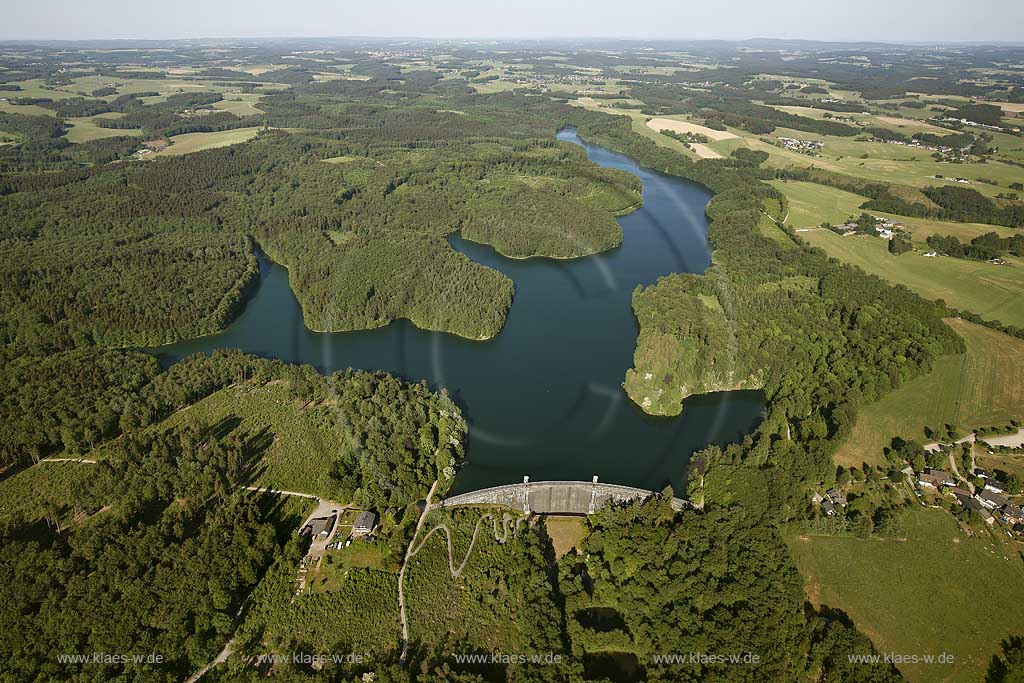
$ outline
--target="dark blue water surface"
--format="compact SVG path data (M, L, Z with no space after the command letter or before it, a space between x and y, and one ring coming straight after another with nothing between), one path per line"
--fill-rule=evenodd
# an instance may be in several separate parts
M194 353L229 347L289 362L312 364L325 373L348 367L385 370L413 381L426 380L434 388L446 387L463 409L471 427L467 459L456 479L457 491L523 480L589 479L596 474L604 481L658 489L668 482L681 491L689 454L705 445L739 440L762 420L764 403L760 392L740 391L690 397L678 418L649 417L630 401L621 386L632 359L638 329L630 307L632 290L673 272L702 272L711 264L704 210L711 194L696 184L639 167L631 158L581 141L571 128L558 133L559 139L583 146L592 162L636 174L643 182L643 208L619 219L625 237L621 248L579 260L507 259L489 247L452 236L451 245L471 259L507 274L515 283L515 298L504 327L498 337L486 342L469 341L449 334L423 331L404 320L370 332L315 333L306 328L283 266L261 261L261 284L239 319L222 333L150 350L169 363Z

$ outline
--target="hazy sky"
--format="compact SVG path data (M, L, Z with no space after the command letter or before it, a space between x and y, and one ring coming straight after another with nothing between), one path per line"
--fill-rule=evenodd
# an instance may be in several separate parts
M708 38L737 39L756 37L837 40L944 41L1024 41L1024 0L561 0L171 0L0 0L0 39L193 38L201 37L346 36L489 37L547 37Z

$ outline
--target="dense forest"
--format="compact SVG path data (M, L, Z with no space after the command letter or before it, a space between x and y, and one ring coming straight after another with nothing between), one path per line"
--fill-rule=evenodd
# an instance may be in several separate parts
M433 534L413 560L407 581L413 648L405 668L391 668L398 631L394 606L380 599L394 589L392 573L374 570L352 571L343 592L327 592L290 602L288 574L271 570L254 594L253 604L241 629L243 654L332 651L369 653L372 664L324 667L319 680L356 680L367 670L386 681L656 681L743 681L786 680L901 681L891 665L851 666L847 655L874 653L870 641L856 631L842 612L805 606L800 583L784 544L765 515L765 502L745 497L727 508L674 513L665 498L657 497L646 502L607 509L590 519L580 550L557 558L544 526L507 520L506 532L491 533L494 523L474 509L435 513L427 525L442 524L451 531L456 566L466 557L465 570L452 578L445 535ZM228 664L219 680L256 681L260 673L241 658ZM275 680L304 680L317 674L302 663L288 662L275 667ZM744 663L672 660L686 654L757 656ZM506 653L507 661L466 662L464 657ZM285 547L276 560L281 564L292 551ZM481 530L470 552L470 543L476 528ZM381 618L366 619L371 610Z
M900 676L891 666L852 666L848 654L871 654L875 647L841 611L810 607L782 537L782 525L808 516L808 489L838 480L832 454L849 434L859 408L930 369L937 356L962 350L963 343L941 320L952 312L806 248L766 215L784 206L784 197L763 181L778 177L826 183L868 196L864 208L945 219L1024 226L1024 203L957 187L907 188L808 169L768 170L765 153L739 149L726 159L692 161L634 132L630 119L584 110L538 87L478 94L466 79L484 83L476 48L452 48L437 69L413 69L354 48L317 56L266 47L233 47L237 62L275 65L257 75L183 44L168 52L76 52L79 69L104 81L55 98L24 95L16 81L50 89L74 84L60 57L35 49L4 58L0 86L10 104L46 114L0 113L0 222L0 617L4 675L16 681L181 681L212 660L230 639L238 651L204 681L319 680L420 683L504 681L892 681ZM421 327L483 340L498 334L515 295L512 281L454 251L445 238L457 232L512 257L578 257L614 248L623 238L614 218L641 201L636 178L590 164L581 149L553 138L563 125L575 125L582 137L628 154L646 166L697 181L716 193L707 210L715 264L703 275L672 275L632 295L640 333L624 389L648 413L676 414L689 394L742 387L762 388L769 406L760 428L736 445L709 448L691 457L695 508L675 513L664 497L607 509L590 518L576 550L558 557L543 524L514 522L500 539L480 510L433 510L424 520L450 527L457 558L468 552L474 528L483 528L463 574L452 578L444 534L434 534L410 560L405 586L411 630L409 659L401 663L397 567L415 536L420 503L435 480L443 490L465 456L469 427L448 393L379 373L347 370L333 375L229 351L185 359L166 369L137 349L222 330L240 312L257 281L259 250L286 266L307 325L318 330L366 329L406 317ZM813 73L860 92L896 97L912 85L912 69L755 54L757 63L707 69L698 77L719 87L689 88L694 72L657 73L621 84L646 112L689 113L710 125L766 134L778 127L852 138L860 128L782 111L771 105L807 105L787 95L781 80L752 75ZM324 495L383 512L380 558L346 568L334 589L297 596L294 583L305 545L295 532L306 510L241 488L267 474L269 452L288 435L270 428L282 414L331 445L277 464ZM141 161L143 139L261 127L248 143ZM515 47L504 58L534 61L545 78L572 77L576 65L625 78L602 57L579 50L550 63ZM301 663L254 667L252 656L293 653L366 652L370 662L322 669ZM64 653L161 653L161 664L118 662L89 667L55 658ZM559 654L557 664L464 665L453 654ZM695 652L757 654L757 665L676 664L661 657ZM984 234L969 245L942 243L971 257L1020 250L1019 239ZM994 94L985 86L944 76L912 86L938 94ZM119 91L124 79L169 80L171 68L192 92ZM68 120L107 114L92 124L113 136L72 144ZM258 97L259 115L221 111L227 87ZM1020 646L1010 643L997 669L1019 670ZM230 407L213 422L199 416L214 399ZM860 105L816 101L810 107L848 113ZM265 414L241 415L259 391ZM97 462L38 463L49 455ZM658 68L642 48L630 58ZM967 139L957 134L935 138L951 145Z

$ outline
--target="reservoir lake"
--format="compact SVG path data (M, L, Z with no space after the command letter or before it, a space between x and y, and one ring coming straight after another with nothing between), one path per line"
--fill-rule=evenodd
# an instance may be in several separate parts
M419 329L404 319L375 330L318 334L307 329L284 267L261 258L261 282L242 313L225 332L147 350L168 364L194 353L229 348L293 363L307 363L328 374L348 367L389 372L411 381L425 380L434 389L446 388L463 410L470 427L467 456L457 475L454 490L460 492L523 480L589 480L596 474L602 481L658 490L670 482L677 492L683 491L689 454L707 445L735 442L758 426L764 415L764 398L759 391L735 391L688 397L679 417L649 417L629 399L621 385L632 360L638 329L631 307L632 291L672 272L702 273L710 264L705 207L711 196L702 186L638 166L631 158L582 141L572 128L559 131L558 139L581 145L594 163L636 174L643 182L643 207L618 219L623 231L623 244L614 250L579 259L507 259L488 246L450 236L451 245L471 259L508 275L515 283L514 300L503 329L494 339L482 342Z

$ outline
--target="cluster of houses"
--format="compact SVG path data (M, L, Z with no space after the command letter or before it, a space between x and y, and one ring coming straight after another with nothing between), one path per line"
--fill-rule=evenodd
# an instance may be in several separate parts
M895 237L897 233L905 230L905 225L892 219L875 216L872 216L875 222L874 230L877 235L883 239L887 240L891 240ZM844 224L831 226L831 230L843 236L847 236L861 232L861 227L857 222L849 221Z
M1007 131L1003 127L980 123L963 118L957 118L943 117L934 119L935 122L942 123L955 123L1001 132Z
M908 467L909 472L916 477L917 487L923 490L944 491L955 498L963 508L977 512L986 524L993 525L997 520L1011 527L1019 533L1024 533L1024 511L1020 506L1012 503L1005 493L1005 486L982 469L975 470L974 475L984 480L984 487L979 491L965 488L956 479L944 471L926 468L923 472L914 474L912 469Z
M592 92L586 91L579 93L601 94L602 90L598 86L603 86L605 80L601 78L577 74L554 75L548 74L533 74L512 78L506 77L505 81L509 81L522 85L540 87L564 84L579 86L593 86L597 87Z
M970 180L965 178L960 177L952 178L946 178L945 176L936 174L932 177L939 180L946 180L957 183L962 184L970 184Z
M782 146L786 149L813 156L817 156L823 148L823 143L819 141L809 140L802 140L784 137L778 139Z
M932 151L939 153L943 157L942 161L966 161L970 159L969 147L957 148L941 145L931 145L912 139L908 140L886 139L872 137L872 142L878 142L891 144Z
M921 472L917 472L909 465L902 470L911 481L916 483L918 491L952 496L962 508L975 512L988 525L994 525L997 521L1005 525L1019 535L1024 536L1024 510L1021 505L1012 501L1006 493L1006 485L981 469L974 469L973 477L979 478L984 482L983 486L963 481L943 470L925 467ZM810 500L828 517L836 516L848 503L846 494L837 488L831 488L823 496L815 490Z

